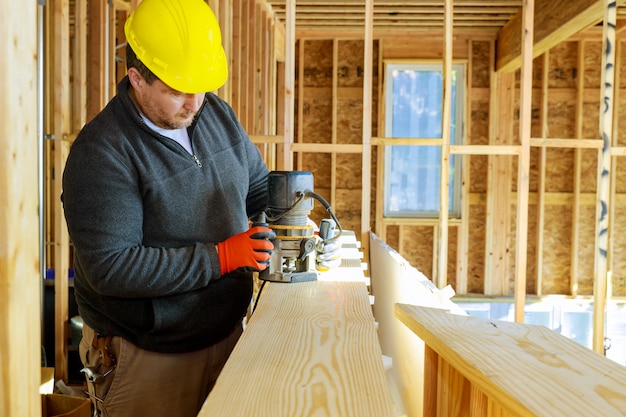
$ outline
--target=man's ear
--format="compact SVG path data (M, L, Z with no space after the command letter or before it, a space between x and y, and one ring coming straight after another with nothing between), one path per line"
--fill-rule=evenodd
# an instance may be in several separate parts
M128 74L129 80L134 89L139 89L146 84L144 79L139 72L135 67L130 67L127 72Z

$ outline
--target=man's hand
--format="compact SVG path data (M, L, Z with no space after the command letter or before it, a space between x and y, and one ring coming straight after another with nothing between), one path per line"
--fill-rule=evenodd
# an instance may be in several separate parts
M327 243L323 243L323 241L319 241L316 246L316 268L321 271L326 271L329 269L337 267L341 264L341 258L340 254L341 244L339 241L334 241Z
M325 271L331 268L338 267L341 263L341 258L340 254L341 244L338 240L332 240L330 241L326 240L335 236L335 222L330 219L323 219L319 231L320 240L316 246L316 268L321 271Z
M276 235L270 228L262 226L256 226L251 228L247 231L233 236L217 244L217 248L220 264L220 271L221 275L231 272L239 268L246 267L261 271L267 268L274 247L270 239L274 239Z

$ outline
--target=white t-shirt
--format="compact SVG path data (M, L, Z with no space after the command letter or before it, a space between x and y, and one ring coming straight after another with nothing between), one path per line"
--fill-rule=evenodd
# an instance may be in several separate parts
M142 114L140 113L142 118L148 127L149 127L156 132L177 142L185 148L189 154L193 155L190 139L186 128L174 129L168 129L162 128L157 126L148 119Z

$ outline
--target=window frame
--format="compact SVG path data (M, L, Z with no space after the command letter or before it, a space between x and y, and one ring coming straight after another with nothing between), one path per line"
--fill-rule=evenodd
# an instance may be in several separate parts
M391 132L392 126L392 107L393 79L391 75L395 70L436 71L443 75L443 65L441 61L423 60L385 60L383 64L385 76L385 84L383 88L384 128L385 138L394 138ZM450 137L450 145L456 145L463 144L465 135L464 129L466 116L465 112L467 92L467 63L463 61L453 61L452 70L456 72L455 118L450 120L451 125L455 124L454 137ZM391 148L395 146L425 146L423 145L385 145L383 195L383 218L419 218L426 219L439 217L439 210L402 210L390 211L389 207L391 184L391 159L392 155ZM461 218L462 160L460 155L450 154L450 176L451 185L448 218ZM439 193L437 193L437 207L439 207ZM420 141L424 138L415 138L416 143ZM441 153L441 145L425 145L429 146L438 146ZM436 162L440 169L440 159ZM443 111L443 93L441 99Z

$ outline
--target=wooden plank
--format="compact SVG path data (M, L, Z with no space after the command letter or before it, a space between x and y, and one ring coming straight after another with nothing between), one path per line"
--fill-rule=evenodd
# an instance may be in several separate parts
M429 417L430 416L436 416L437 410L438 386L437 381L439 358L438 354L433 349L428 346L424 346L424 375L423 416Z
M362 147L362 170L361 223L360 237L365 244L366 262L369 255L369 239L371 212L371 180L372 148L371 144L372 130L372 102L373 94L372 90L373 74L373 22L374 0L365 0L365 29L364 45L363 108Z
M543 270L543 255L545 212L546 165L547 161L547 151L545 147L542 147L539 152L538 181L537 200L537 222L536 245L536 287L535 292L538 296L542 294ZM542 55L542 89L540 113L540 118L542 138L548 137L548 113L549 109L548 104L549 74L550 50Z
M107 79L108 63L107 45L107 14L108 2L105 0L93 0L88 2L88 17L90 24L87 26L89 31L87 37L88 44L87 69L88 92L87 93L87 120L89 121L103 109L107 102L108 96Z
M227 61L229 77L223 86L218 91L218 96L230 103L233 95L232 90L233 86L232 77L233 68L232 63L233 48L234 42L233 40L234 36L233 30L235 24L233 20L232 15L234 8L234 0L221 0L223 6L216 9L212 8L218 18L220 26L222 39L222 43Z
M609 215L610 199L611 147L613 143L614 92L615 76L615 38L616 5L613 0L604 0L603 45L601 87L601 102L599 126L600 134L603 139L603 149L598 154L596 217L596 231L594 265L594 279L593 292L594 296L593 319L593 349L599 353L604 353L604 324L607 284L607 276L608 230L610 222Z
M241 74L244 68L241 61L242 45L242 29L241 24L242 18L242 0L232 0L232 30L231 53L231 57L229 64L231 70L230 83L231 96L229 102L234 111L238 116L242 114L241 105Z
M68 282L69 258L69 246L70 242L60 198L62 193L62 174L69 149L69 144L62 139L71 128L70 119L69 32L69 0L55 0L53 4L54 28L54 59L53 79L55 95L53 101L54 115L53 168L55 173L52 185L52 200L54 204L54 222L53 227L54 233L55 309L55 374L57 379L66 380L68 371L67 348L67 341L69 337L69 287ZM102 87L106 89L106 83Z
M294 94L295 88L295 23L296 9L295 0L285 0L286 5L285 18L285 69L284 73L285 77L284 92L284 109L285 115L283 132L285 139L282 149L282 159L278 161L278 168L282 170L293 170L293 156L292 149L294 129L294 120L295 98Z
M373 308L375 319L379 324L378 328L381 349L383 354L393 359L393 366L389 373L395 385L401 393L407 416L420 416L426 404L435 405L437 392L432 383L437 372L436 358L429 357L430 353L425 351L424 343L394 317L394 303L405 303L449 309L461 314L462 310L440 292L433 282L401 256L399 252L392 248L375 234L370 232L370 265L371 291L375 298ZM430 362L430 366L425 366L425 360L435 360Z
M617 204L615 203L618 193L617 157L611 152L611 166L615 168L611 170L610 179L610 206L609 219L617 219ZM612 128L614 132L619 132L620 93L622 66L618 64L615 68L614 103L612 120L613 124ZM615 271L614 261L616 252L616 237L619 236L620 231L617 225L617 221L611 221L609 224L608 249L607 258L607 271ZM607 302L613 297L612 283L612 272L607 277ZM617 60L622 56L623 46L623 42L617 42L615 54ZM618 138L620 134L613 134L611 148L619 142Z
M0 7L0 53L4 59L0 71L0 109L3 119L0 129L0 143L2 150L0 157L0 214L0 230L2 234L2 243L0 247L0 317L0 416L41 416L41 404L39 393L41 378L41 286L39 242L40 237L38 212L42 213L38 200L38 138L43 138L43 133L38 125L37 111L38 107L38 54L37 33L38 11L37 2L1 2Z
M257 51L259 47L258 26L256 0L249 0L247 4L248 11L247 20L247 55L248 53L247 62L246 75L248 79L245 92L247 96L247 120L246 131L252 134L259 134L258 127L259 122L257 110L258 92L259 86L257 76L258 63L257 56Z
M312 143L295 143L291 145L291 147L293 152L309 152L332 153L351 153L355 154L363 152L363 146L358 144L340 144L332 145L334 144Z
M601 21L603 17L603 2L596 0L539 0L534 11L535 27L534 34L534 48L531 44L532 58L536 57L582 30ZM500 31L497 42L498 47L497 56L497 71L513 71L522 65L522 44L519 37L524 25L524 18L521 11L515 16ZM620 0L616 3L623 4L624 0Z
M508 415L542 417L583 417L600 414L605 417L623 416L626 409L626 368L543 326L507 322L453 314L442 309L396 304L394 311L395 316L460 373L485 394Z
M305 85L304 81L305 65L305 56L307 40L303 39L300 39L297 46L298 48L298 78L299 82L298 87L298 95L297 122L298 129L297 131L295 140L296 144L302 144L304 141L304 104L305 89L308 97L308 90ZM303 157L302 153L297 153L297 166L299 167L303 166ZM292 145L292 151L296 152Z
M292 284L268 283L261 292L259 304L200 412L199 417L218 415L272 417L304 415L314 412L321 415L394 417L393 405L385 373L368 294L364 282L339 282L317 281ZM246 387L246 395L241 395L241 387Z
M331 111L331 144L337 144L338 111L338 73L339 51L339 42L337 39L333 39L332 60L332 88ZM331 164L330 168L331 172L330 177L330 203L332 207L336 207L337 169L337 155L334 151L331 155Z
M520 80L520 110L519 133L521 151L518 161L517 195L516 240L515 279L514 285L515 305L515 320L523 323L526 291L526 279L528 232L528 208L530 157L531 120L532 108L532 68L534 29L534 0L527 0L523 4L521 40L522 46L522 62Z
M439 202L439 218L437 246L437 284L439 288L444 288L447 284L448 243L449 203L449 197L450 149L451 142L450 131L452 100L452 81L453 17L453 0L445 0L444 7L443 75L444 79L442 103L442 144L440 154L440 179Z
M239 103L239 112L238 116L240 121L245 130L250 133L254 133L250 127L249 114L250 99L249 76L249 69L251 65L249 50L254 45L250 43L249 7L249 3L255 0L241 0L240 9L240 17L241 21L240 26L240 57L239 92L240 96Z
M581 231L580 222L581 213L580 206L580 198L582 190L582 153L580 149L576 149L574 155L574 186L573 188L574 200L572 204L572 239L571 250L570 293L573 297L578 294L578 274L580 238ZM577 82L576 121L576 136L582 137L584 117L584 103L583 99L584 83L584 77L578 77ZM584 53L586 41L582 40L578 44L578 68L581 73L585 74L585 64Z
M73 76L72 89L72 113L73 117L70 130L74 135L83 127L87 120L87 62L83 59L72 59L72 72ZM76 2L74 8L74 39L72 55L75 57L83 57L88 56L87 45L87 6L86 2ZM125 47L120 53L125 57ZM125 69L125 59L123 63Z
M508 275L508 249L510 245L511 197L511 158L507 156L500 156L492 154L488 158L486 215L485 224L485 256L484 293L491 295L501 295L509 292L506 284ZM518 146L511 146L512 124L508 121L512 120L514 113L515 76L511 73L498 73L491 71L491 92L489 112L489 148L514 149L518 152L522 149Z
M458 229L457 238L456 280L455 291L461 294L466 294L468 290L469 248L470 218L470 203L468 198L461 198L461 211L460 215L462 220ZM471 163L469 155L461 160L461 196L467 196L470 194L470 167ZM463 130L463 137L460 144L468 144L472 127L472 120L471 115L472 109L471 99L468 104L464 106L464 113L465 127ZM468 43L468 51L467 79L472 81L473 73L473 44L470 40ZM473 97L473 82L467 82L467 97ZM491 47L493 51L493 42Z

